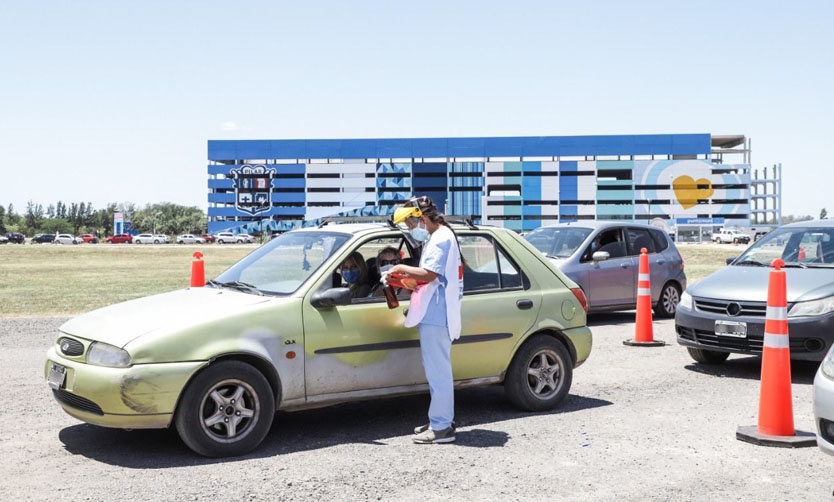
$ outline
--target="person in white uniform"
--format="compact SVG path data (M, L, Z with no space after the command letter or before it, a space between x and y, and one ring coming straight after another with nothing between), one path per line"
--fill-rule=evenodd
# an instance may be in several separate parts
M420 444L447 443L455 441L454 404L454 384L451 360L451 347L453 340L459 338L461 330L461 303L463 292L463 261L456 235L428 196L412 198L395 212L394 223L399 224L405 222L415 240L423 242L419 266L396 265L388 271L425 282L415 288L411 296L405 327L417 327L419 332L422 360L430 392L429 423L414 429L413 442Z

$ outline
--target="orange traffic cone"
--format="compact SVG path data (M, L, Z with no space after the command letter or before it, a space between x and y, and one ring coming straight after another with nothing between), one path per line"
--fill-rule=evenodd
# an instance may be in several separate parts
M202 260L203 254L197 250L193 255L191 279L190 283L191 287L201 287L205 286L205 278L204 261Z
M800 246L798 251L798 255L797 257L799 261L807 259L806 258L806 254L803 246Z
M760 445L789 447L812 446L816 445L816 436L812 433L800 433L794 430L792 403L789 336L788 329L786 291L786 276L783 267L784 261L776 258L771 264L775 269L770 271L762 356L759 413L758 427L739 427L737 434L738 439Z
M642 248L639 260L637 291L637 297L635 329L635 338L632 340L625 340L622 344L634 346L664 346L665 342L653 339L652 308L652 298L651 294L649 260L646 248Z

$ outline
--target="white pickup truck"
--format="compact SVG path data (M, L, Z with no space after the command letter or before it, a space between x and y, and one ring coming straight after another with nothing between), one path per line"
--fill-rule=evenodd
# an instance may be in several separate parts
M716 243L728 243L739 244L737 243L748 244L750 241L750 236L737 230L729 229L723 229L719 232L713 234L713 241Z

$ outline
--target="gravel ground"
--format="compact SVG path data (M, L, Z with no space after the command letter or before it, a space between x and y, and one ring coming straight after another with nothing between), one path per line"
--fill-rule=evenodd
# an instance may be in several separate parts
M540 415L515 411L498 387L459 391L456 396L457 442L449 445L413 445L408 432L426 419L427 395L359 403L277 416L269 437L254 454L234 459L215 460L194 456L171 431L119 431L85 425L63 413L52 398L43 378L43 359L63 318L0 318L0 373L13 397L2 415L7 432L0 436L0 491L7 500L93 501L202 500L441 500L660 501L711 500L768 501L833 500L834 459L815 448L787 449L755 446L735 439L736 428L757 423L760 363L757 358L733 356L722 366L708 367L695 364L675 341L672 321L655 321L655 337L669 344L659 348L626 347L621 341L633 337L633 313L592 316L595 345L589 361L576 370L570 395L561 409ZM816 364L793 362L792 383L796 429L813 432L812 385Z

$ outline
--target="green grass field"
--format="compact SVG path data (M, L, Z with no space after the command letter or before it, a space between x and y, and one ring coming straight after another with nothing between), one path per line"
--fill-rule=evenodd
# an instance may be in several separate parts
M187 287L190 282L192 256L195 251L203 252L207 280L214 277L253 250L256 246L180 245L146 246L105 244L72 246L47 244L43 245L9 245L0 246L0 316L18 316L73 315L126 300ZM678 246L685 260L687 277L691 284L724 266L726 257L739 255L745 247L732 245L684 245Z

